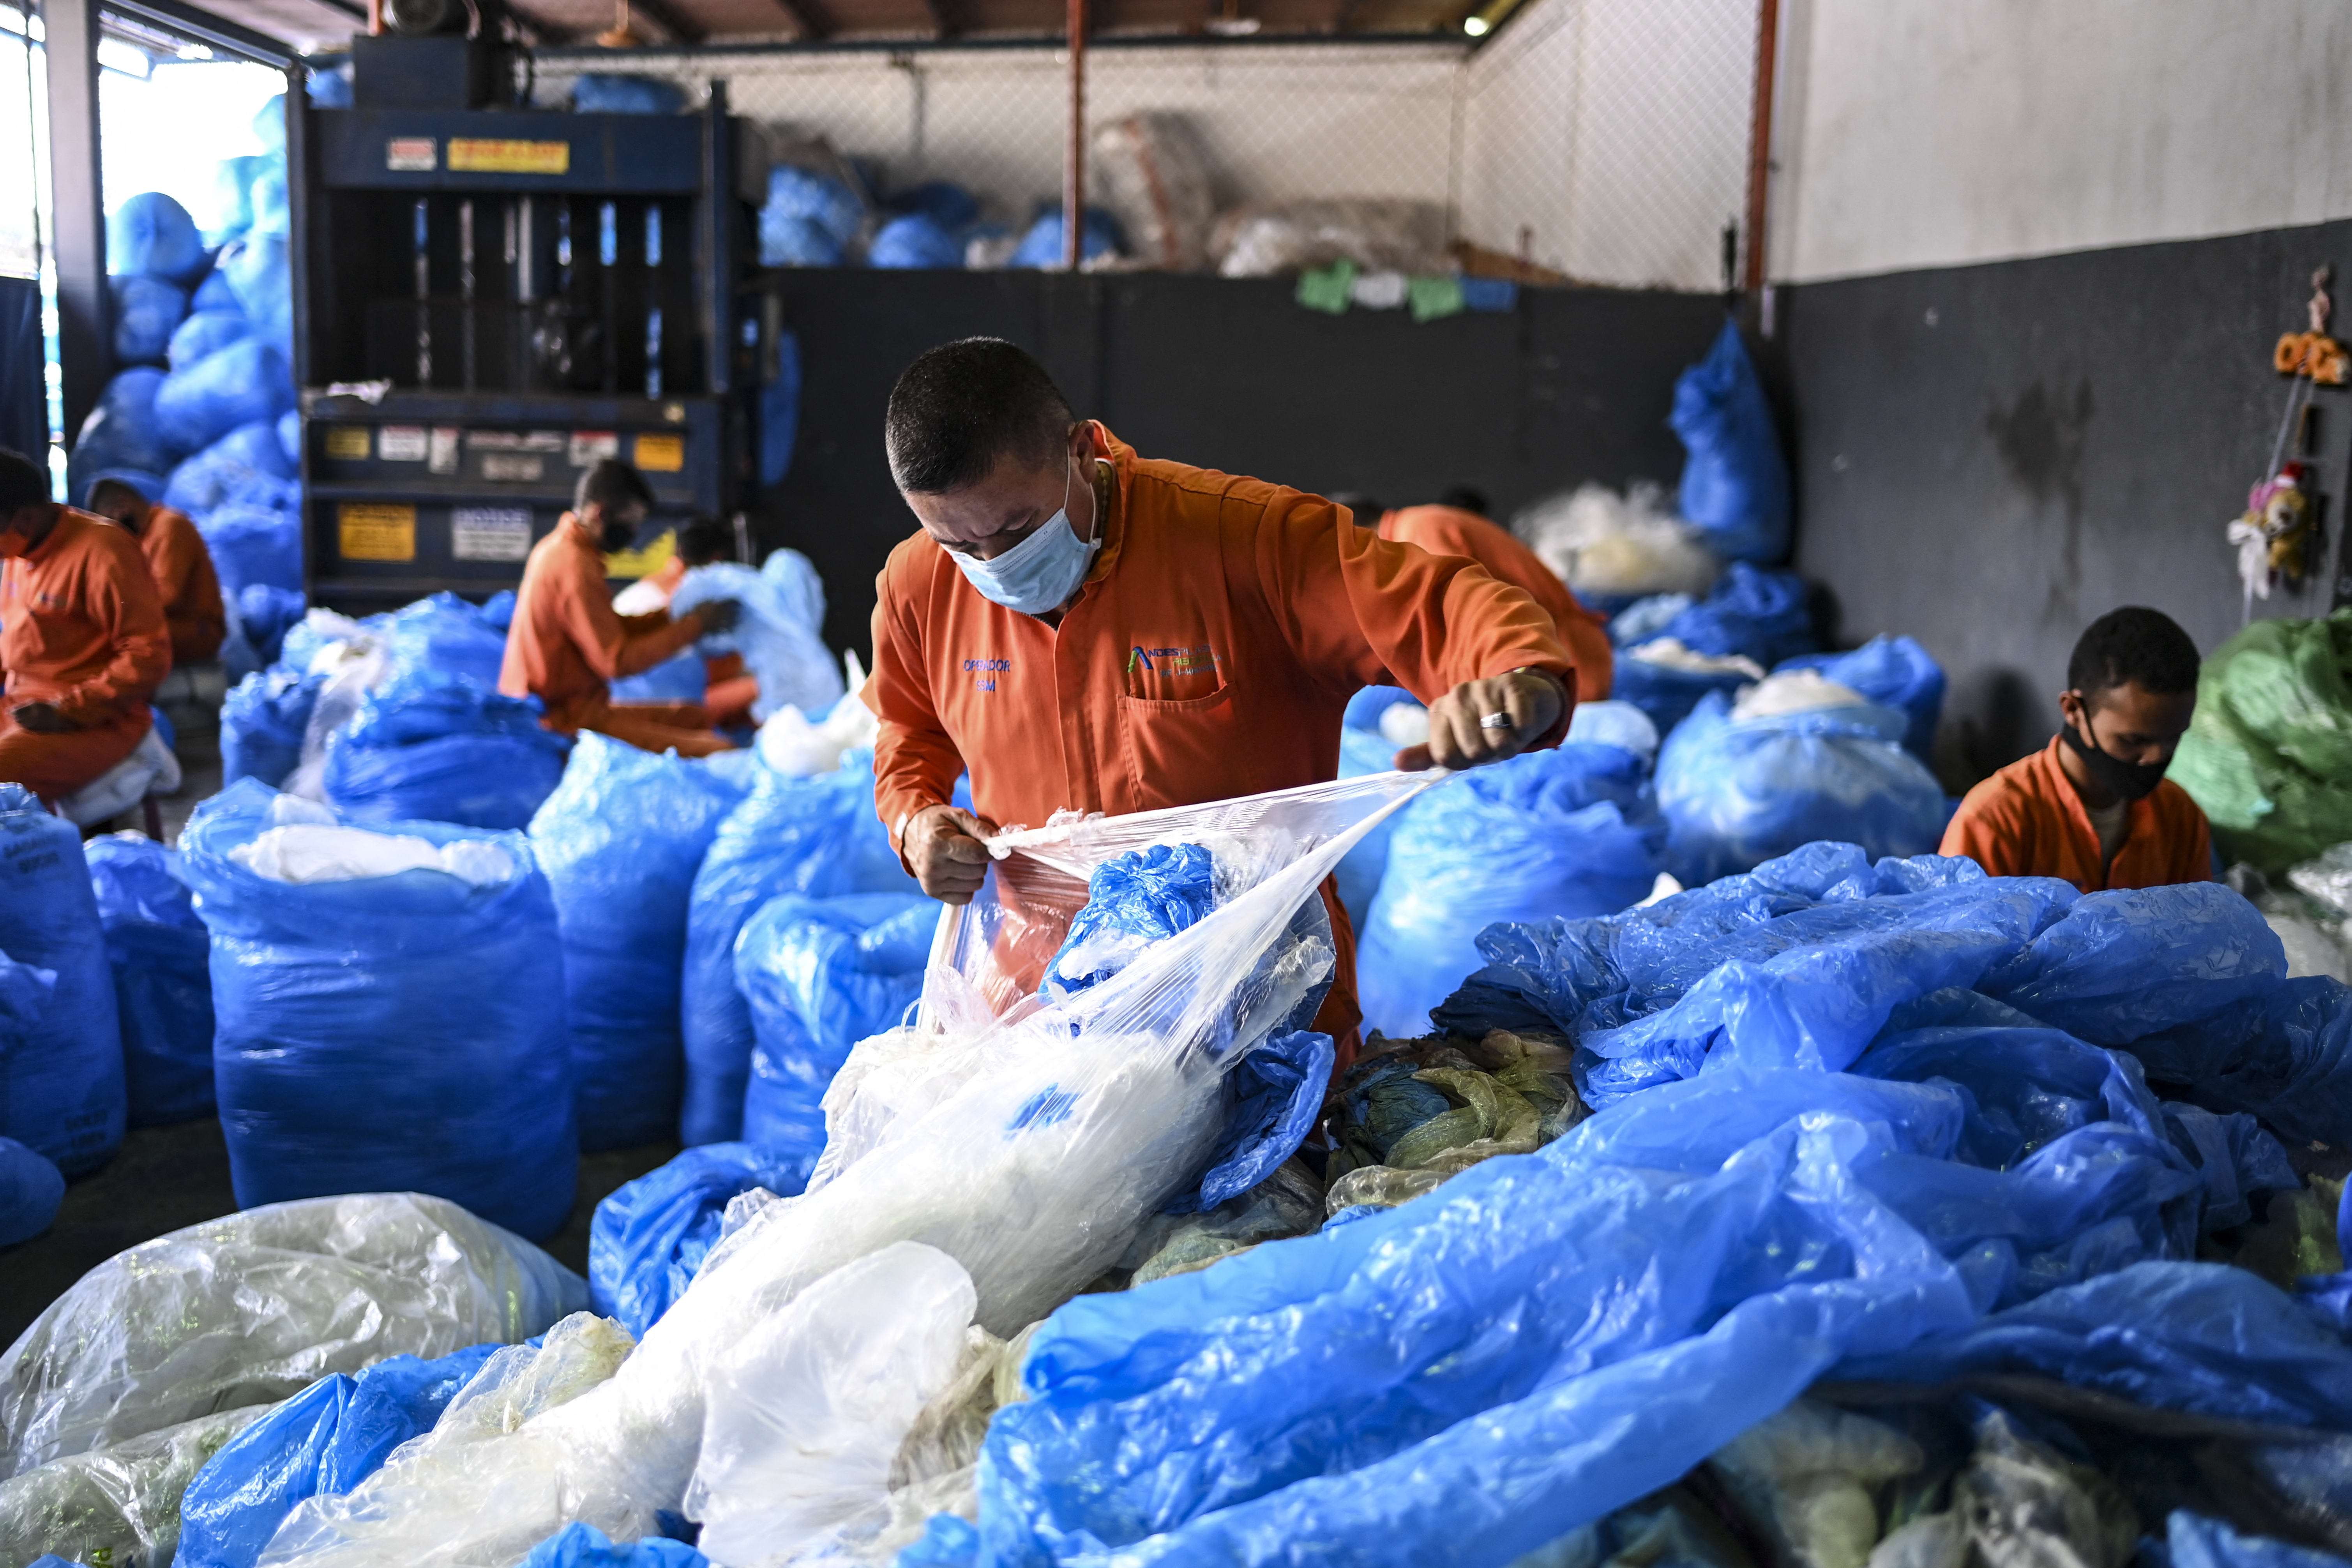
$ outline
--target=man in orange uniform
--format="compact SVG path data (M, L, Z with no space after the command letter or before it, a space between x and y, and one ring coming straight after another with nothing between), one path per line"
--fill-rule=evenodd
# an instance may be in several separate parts
M634 584L614 597L614 609L623 616L666 609L688 571L730 557L734 541L729 525L712 517L696 516L677 530L672 558L654 573ZM722 726L748 723L759 693L758 678L746 673L740 653L729 652L708 656L703 661L705 685L703 703L712 723Z
M0 449L0 668L6 671L5 712L0 712L0 782L20 783L51 805L92 783L131 754L152 725L147 700L171 668L171 646L160 598L136 541L108 521L50 502L47 476L26 458Z
M1121 814L1221 799L1333 779L1346 701L1361 686L1397 680L1430 702L1431 741L1400 756L1402 766L1471 766L1559 742L1573 702L1573 665L1539 606L1465 560L1406 549L1356 528L1329 501L1270 484L1141 457L1095 421L1076 419L1040 365L1009 342L973 338L929 351L903 374L889 401L886 434L893 476L922 529L895 550L877 581L874 674L862 696L878 717L877 807L908 867L931 896L962 904L979 889L989 859L981 840L999 824L1043 825L1059 808ZM1357 1023L1352 932L1328 883L1324 891L1339 949L1336 982L1316 1022L1349 1058ZM974 811L950 805L954 782L969 765Z
M2192 720L2200 657L2192 641L2172 619L2153 609L2126 606L2099 618L2082 635L2069 662L2070 689L2058 697L2064 726L2043 750L2004 768L1969 791L1947 831L1940 852L1973 858L1992 876L2035 875L2063 879L2087 892L2210 880L2210 824L2183 788L2162 776Z
M121 479L102 478L90 484L86 499L89 512L110 519L130 531L138 541L162 601L171 638L173 668L184 668L214 658L225 639L226 619L219 583L205 542L191 519L175 509L151 502L137 489Z
M1359 525L1375 525L1381 539L1415 545L1432 554L1463 557L1477 563L1490 575L1527 593L1550 616L1575 663L1579 700L1598 700L1609 697L1613 676L1613 651L1605 618L1580 605L1567 586L1526 544L1477 511L1446 502L1386 510L1366 497L1334 498L1350 508Z
M700 636L732 625L739 606L716 600L674 620L665 610L625 618L614 609L604 574L604 554L628 546L655 499L637 469L608 458L587 468L576 486L574 507L530 553L507 641L499 689L509 696L537 695L545 705L545 727L568 735L590 729L651 752L701 757L732 746L711 727L707 710L699 703L613 703L609 681L649 668L689 646Z

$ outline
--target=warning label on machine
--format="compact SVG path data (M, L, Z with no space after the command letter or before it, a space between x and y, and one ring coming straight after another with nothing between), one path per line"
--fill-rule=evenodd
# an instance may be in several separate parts
M451 138L448 145L447 168L452 172L554 174L567 174L570 162L569 142Z
M436 140L429 137L390 138L386 144L386 169L394 172L432 172L436 164Z
M347 561L391 562L404 563L415 560L415 506L370 503L342 503L339 508L339 553Z
M683 438L677 436L646 434L637 437L635 443L635 466L643 471L678 472L684 468L685 446Z
M519 563L527 559L531 544L532 512L525 509L480 509L460 508L451 510L451 554L457 561Z

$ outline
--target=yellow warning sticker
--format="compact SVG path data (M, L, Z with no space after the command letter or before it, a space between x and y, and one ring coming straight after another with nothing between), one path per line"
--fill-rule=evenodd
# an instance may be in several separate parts
M339 552L346 561L407 563L415 560L415 506L369 503L342 503L339 509Z
M641 434L635 439L635 465L643 471L679 472L684 466L685 444L683 437L663 434Z
M451 172L550 174L566 174L570 164L569 141L534 141L452 138L447 146L446 168Z
M325 452L328 458L341 460L367 460L371 452L371 439L369 428L363 426L329 426L325 437Z

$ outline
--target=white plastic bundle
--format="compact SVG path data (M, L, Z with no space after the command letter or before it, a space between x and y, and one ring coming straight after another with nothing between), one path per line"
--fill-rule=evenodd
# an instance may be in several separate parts
M313 1509L299 1546L283 1532L265 1563L452 1565L497 1561L507 1542L540 1540L575 1519L625 1540L656 1532L659 1512L683 1510L709 1423L730 1431L729 1404L744 1396L737 1348L810 1314L803 1295L829 1275L904 1241L937 1249L969 1274L979 1323L1007 1338L1088 1285L1124 1252L1143 1219L1198 1171L1219 1126L1221 1073L1297 1006L1332 964L1328 943L1284 940L1298 910L1350 847L1432 780L1390 773L1142 817L1089 820L1009 837L996 868L1055 862L1066 878L1129 847L1230 837L1289 860L1198 924L1156 945L1105 983L1053 1006L1016 1008L1001 1020L968 1009L971 980L955 973L964 1001L911 1044L960 1066L937 1075L935 1098L865 1120L859 1157L833 1158L804 1196L766 1204L713 1251L699 1276L610 1382L499 1438L393 1467L344 1499Z
M1578 591L1611 595L1643 595L1681 592L1704 596L1723 569L1720 561L1706 548L1697 530L1665 509L1663 490L1654 483L1637 480L1623 496L1600 484L1585 484L1571 493L1538 500L1514 518L1511 529L1559 576Z
M0 1357L0 1476L223 1410L285 1399L329 1372L353 1372L397 1353L433 1358L485 1342L522 1340L585 1304L585 1284L537 1247L444 1200L412 1193L313 1199L268 1205L173 1233L127 1250L85 1275Z
M843 661L846 690L821 721L812 721L798 705L788 702L774 710L760 727L756 745L759 760L771 771L788 777L814 777L835 772L847 752L872 749L878 735L878 719L858 696L866 677L855 651L845 654Z
M1148 267L1191 273L1202 269L1216 207L1206 158L1189 122L1175 114L1146 113L1124 117L1098 127L1094 133L1092 171L1133 252Z
M797 551L777 550L758 571L739 563L721 563L693 568L685 574L670 599L671 615L681 616L707 601L732 600L740 605L740 617L730 630L701 637L696 646L705 653L739 652L761 689L751 711L762 721L787 704L814 712L843 696L842 676L820 635L824 614L824 589L811 563Z

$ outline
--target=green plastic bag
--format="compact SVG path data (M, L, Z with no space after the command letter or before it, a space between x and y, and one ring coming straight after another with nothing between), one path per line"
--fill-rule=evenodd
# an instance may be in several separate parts
M2168 772L2207 814L2224 859L2250 862L2271 876L2352 837L2352 608L2321 620L2275 618L2252 623L2214 652L2201 669L2197 713Z

